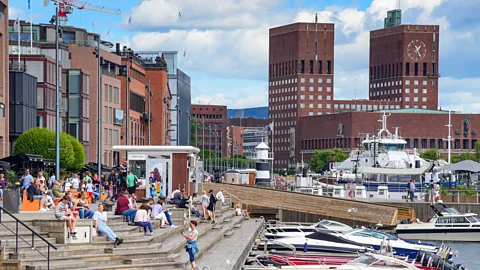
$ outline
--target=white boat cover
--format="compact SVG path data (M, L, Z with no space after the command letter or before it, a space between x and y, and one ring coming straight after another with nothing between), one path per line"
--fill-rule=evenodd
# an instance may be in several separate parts
M428 167L424 168L411 168L401 169L383 168L373 167L363 166L359 168L359 173L366 174L372 174L393 175L421 175L425 173L429 168Z
M440 168L438 169L440 170L453 171L460 171L475 172L480 172L480 163L470 160L466 160L453 164L447 165Z

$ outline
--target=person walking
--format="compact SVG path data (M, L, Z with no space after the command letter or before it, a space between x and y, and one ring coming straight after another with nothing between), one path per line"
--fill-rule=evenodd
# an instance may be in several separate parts
M90 206L86 198L86 193L82 191L82 192L79 193L78 198L75 202L74 209L78 211L79 213L80 219L91 219L94 215L94 211L90 209Z
M207 208L207 209L209 212L210 220L211 218L212 222L211 224L214 225L216 224L215 219L215 207L217 200L214 194L213 195L213 190L211 190L209 191L210 197L209 204Z
M146 204L142 204L139 210L137 210L134 221L136 226L138 226L143 227L144 231L144 235L147 236L147 228L149 229L149 233L148 235L151 236L153 232L152 223L151 225L150 218L148 212L149 206Z
M203 214L203 219L206 220L208 215L207 206L208 208L209 202L209 198L206 191L204 189L201 199Z
M121 244L123 243L123 239L119 239L117 236L110 227L106 225L107 219L107 213L104 211L106 207L103 203L98 206L98 211L96 211L93 217L94 223L94 229L99 232L103 234L109 239L114 242L114 246L116 247Z
M131 172L133 171L128 171L127 179L127 184L128 192L131 194L135 194L136 190L136 176Z
M415 186L415 181L413 178L410 183L410 201L413 202L414 202L414 195L416 187Z
M187 234L183 231L181 231L182 236L184 236L187 240L187 242L185 248L189 255L189 260L191 263L192 270L194 270L196 266L195 260L195 256L199 251L196 241L198 237L197 223L195 220L191 220L190 223L189 233Z
M225 198L223 194L223 189L220 189L220 190L216 195L217 200L221 201L221 202L224 207L225 203Z
M7 183L5 179L4 174L0 174L0 201L3 201L3 194L4 188L6 188Z

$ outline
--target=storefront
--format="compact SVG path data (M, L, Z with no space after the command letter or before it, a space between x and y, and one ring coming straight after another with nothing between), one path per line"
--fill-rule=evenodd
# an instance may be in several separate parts
M120 145L113 146L113 150L120 151L128 157L128 170L130 170L139 178L139 186L137 189L137 196L142 197L149 197L149 178L151 171L157 179L161 179L160 189L163 196L169 196L175 188L184 189L190 196L194 193L196 181L195 166L196 166L197 154L200 150L198 148L190 146L129 146Z

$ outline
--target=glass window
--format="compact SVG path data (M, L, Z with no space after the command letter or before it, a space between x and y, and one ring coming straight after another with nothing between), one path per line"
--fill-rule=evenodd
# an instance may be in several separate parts
M338 104L334 104L334 109L338 109Z
M305 104L304 103L300 103L300 108L305 108Z
M322 78L318 78L318 83L323 83L323 79Z
M312 86L310 86L309 89L309 91L314 91L314 87Z
M329 95L327 95L326 99L329 100L331 100L331 96Z
M427 89L423 89L422 92L424 94L426 94L427 93Z
M309 108L313 108L313 104L309 104Z
M305 87L303 86L301 86L300 89L301 91L305 91Z
M305 78L300 78L300 82L303 83L305 82Z
M414 102L418 102L418 97L414 97Z
M331 104L326 104L326 108L329 109L331 108Z
M331 83L331 78L327 78L327 83Z
M418 93L418 89L416 87L414 90L415 95L416 94Z
M406 85L410 85L410 80L406 80L405 83Z
M410 93L410 89L408 88L406 88L405 90L405 94L406 92L407 94Z
M321 92L322 92L322 87L320 87L322 86L318 87L318 91Z
M313 112L309 112L309 116L313 116Z
M422 97L422 101L425 102L427 102L427 97Z
M300 100L304 100L305 98L305 96L304 95L300 95Z
M314 78L309 78L309 83L314 83Z
M321 109L322 108L322 104L317 104L317 108Z
M327 92L331 92L331 87L327 87Z
M106 83L104 86L104 90L103 94L104 98L104 101L107 101L108 99L108 86Z

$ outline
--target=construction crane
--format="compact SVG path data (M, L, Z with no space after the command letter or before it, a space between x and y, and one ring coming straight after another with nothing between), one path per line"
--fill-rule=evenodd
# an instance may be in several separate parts
M44 5L47 6L50 1L58 4L59 8L58 16L61 21L65 23L67 20L67 15L73 13L73 7L82 10L89 10L103 13L120 15L122 10L114 8L107 8L103 6L95 5L84 1L72 0L44 0Z

